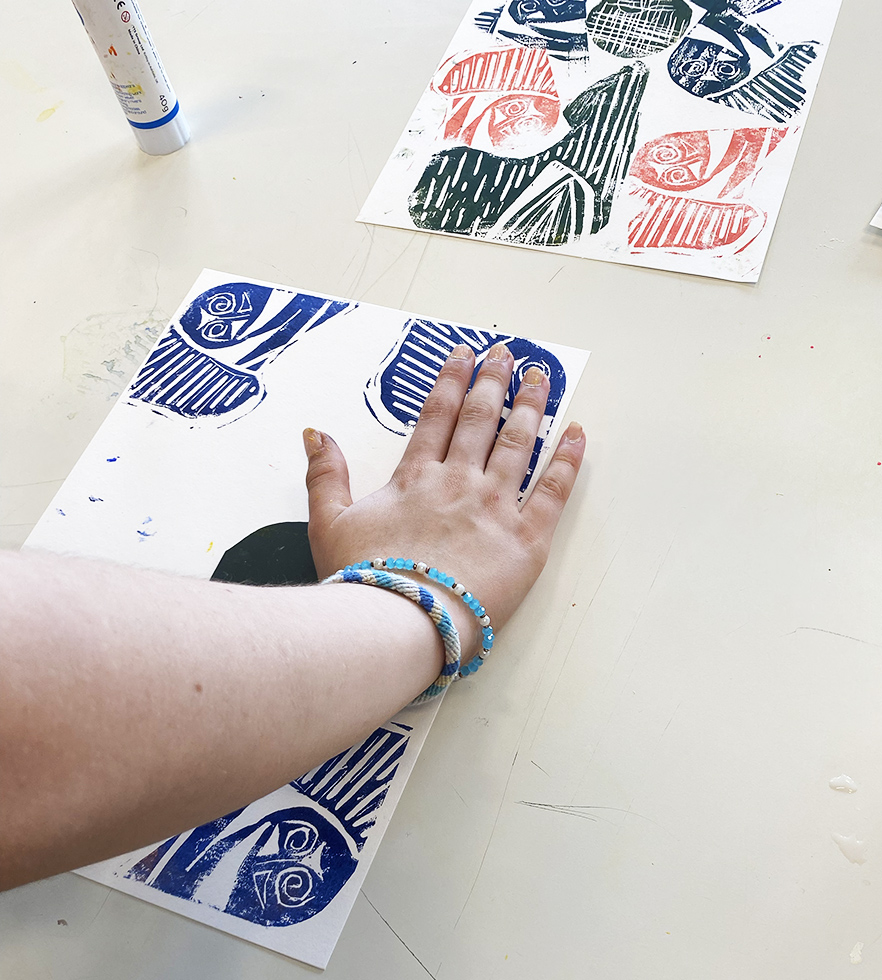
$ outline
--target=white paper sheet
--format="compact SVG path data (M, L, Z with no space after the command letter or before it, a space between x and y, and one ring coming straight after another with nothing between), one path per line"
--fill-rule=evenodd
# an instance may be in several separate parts
M874 227L882 230L882 207L880 207L875 214L870 223Z
M597 259L748 282L758 280L841 0L518 0L507 0L501 7L486 0L474 0L360 214L360 221L455 235Z
M447 353L458 342L470 343L480 357L499 338L507 341L516 358L516 382L530 364L541 364L552 379L552 396L531 473L536 478L589 355L582 351L428 319L205 270L31 534L26 546L200 577L263 582L276 573L288 580L294 566L273 564L282 555L302 563L308 513L300 432L308 425L333 434L347 456L354 498L384 485L395 467L425 394ZM81 870L85 876L320 968L327 963L438 708L438 701L406 709L358 746L241 811L160 844Z

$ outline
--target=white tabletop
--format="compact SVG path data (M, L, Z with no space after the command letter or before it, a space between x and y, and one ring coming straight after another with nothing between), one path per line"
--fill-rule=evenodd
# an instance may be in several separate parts
M353 220L462 16L464 3L337 3L144 0L144 11L193 129L191 145L166 158L139 153L75 14L65 3L6 4L0 16L0 106L3 121L0 544L19 547L200 270L208 267L593 350L571 413L588 429L588 462L541 580L501 639L492 671L448 697L327 970L329 980L612 978L616 980L771 980L882 975L882 347L882 236L867 225L882 200L881 5L845 0L761 281L749 287L360 224ZM66 875L0 896L0 976L16 980L297 977L315 971L75 876ZM864 841L864 864L849 861L834 836ZM832 790L828 782L844 772L859 786L853 795Z

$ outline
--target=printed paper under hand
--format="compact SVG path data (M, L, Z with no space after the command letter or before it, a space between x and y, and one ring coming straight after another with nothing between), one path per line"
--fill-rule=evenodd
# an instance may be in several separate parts
M202 274L31 535L26 546L222 581L275 585L316 581L306 533L308 514L300 431L310 425L332 434L347 456L355 499L386 484L444 359L457 343L470 344L480 361L494 342L507 341L517 364L505 412L527 367L538 364L551 378L551 396L523 489L537 476L588 356L584 352L489 331L208 271ZM407 708L358 745L245 808L163 842L80 871L85 876L315 966L325 967L438 708L438 701Z

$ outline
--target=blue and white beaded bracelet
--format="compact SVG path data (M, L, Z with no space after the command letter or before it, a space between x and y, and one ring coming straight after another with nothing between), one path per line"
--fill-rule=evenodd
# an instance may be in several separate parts
M394 571L401 570L414 571L451 590L474 613L482 629L482 647L478 654L467 664L458 668L451 680L457 680L475 673L490 654L495 638L489 617L484 606L460 583L456 582L453 576L449 576L422 562L416 562L410 559L389 557L385 559L379 558L348 565L328 581L356 581L361 579L346 579L337 577L352 573L388 570ZM381 585L380 581L367 583ZM403 577L395 575L396 580ZM412 580L402 579L408 583ZM420 699L426 699L421 695Z

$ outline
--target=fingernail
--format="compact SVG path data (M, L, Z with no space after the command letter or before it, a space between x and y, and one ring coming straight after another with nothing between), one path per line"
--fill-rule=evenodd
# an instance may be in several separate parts
M306 454L310 457L320 450L324 446L323 433L312 428L306 428L303 432L303 441Z
M576 422L571 422L567 428L564 437L566 441L574 443L581 441L583 430L580 424Z
M509 355L509 350L505 343L500 342L492 346L489 351L487 357L492 360L505 360Z
M545 376L544 372L537 366L531 366L525 373L522 379L522 383L528 386L540 386Z
M449 356L451 359L468 359L472 350L467 344L459 344L454 347Z

